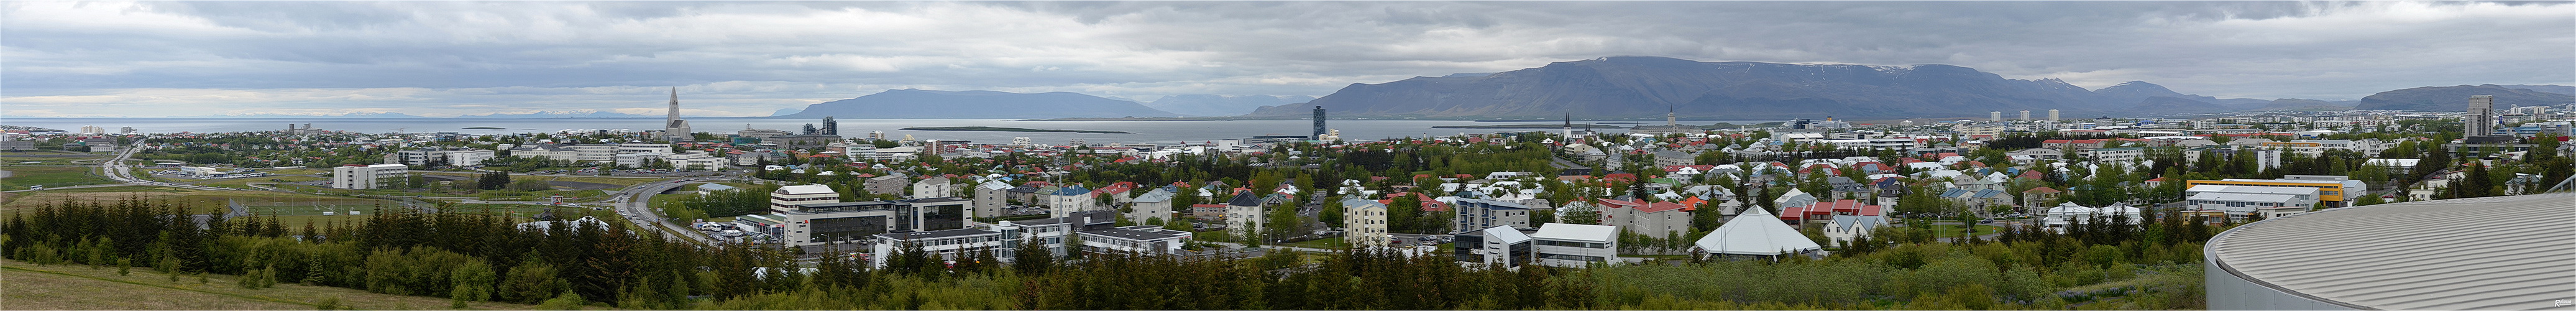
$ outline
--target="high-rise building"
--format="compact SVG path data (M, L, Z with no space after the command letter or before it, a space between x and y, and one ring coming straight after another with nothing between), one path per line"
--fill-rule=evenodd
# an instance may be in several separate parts
M2048 112L2048 120L2052 122L2056 122L2060 121L2059 110L2055 109L2049 109Z
M2029 110L2019 110L2019 121L2033 121L2031 113Z
M1326 125L1326 109L1318 105L1313 108L1313 126L1311 138L1316 139L1321 139L1327 134Z
M672 87L668 104L668 114L666 118L666 126L663 133L666 141L679 142L690 141L693 137L689 126L686 121L680 119L680 110L676 92L676 87Z
M825 135L838 136L837 125L837 121L833 118L835 117L825 116L822 121L821 135Z
M2003 115L2001 111L1991 111L1989 121L1994 122L1998 122L2003 121Z
M801 127L800 135L817 135L819 132L818 128L813 124L803 124Z
M883 131L871 131L868 137L871 141L878 140L884 140L885 136Z
M2476 95L2470 97L2464 118L2464 135L2470 137L2480 137L2492 135L2494 122L2492 110L2493 106L2493 95Z

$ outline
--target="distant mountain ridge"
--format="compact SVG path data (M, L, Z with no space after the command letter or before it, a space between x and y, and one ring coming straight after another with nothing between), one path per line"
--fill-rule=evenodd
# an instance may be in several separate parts
M391 112L380 112L378 113L347 113L325 114L237 114L194 116L176 117L179 118L429 118L425 117Z
M1297 95L1291 96L1259 95L1229 95L1191 94L1166 96L1143 104L1148 107L1172 113L1200 116L1232 116L1248 114L1261 107L1307 102L1317 98L1313 96Z
M2576 86L2552 85L2501 85L2502 87L2543 92L2570 95L2576 95Z
M1171 117L1179 114L1154 109L1132 101L1118 100L1070 92L1016 93L993 91L939 91L912 89L899 89L854 98L814 104L785 117L818 118L828 116L844 118L984 119L1094 117Z
M2187 113L2220 112L2257 107L2268 100L2224 99L2184 94L2138 80L2092 91L2054 79L2019 80L1952 65L1877 66L1840 64L1788 64L1749 62L1706 62L1660 57L1609 57L1597 59L1552 63L1545 66L1483 75L1470 74L1414 78L1378 84L1354 84L1310 102L1262 108L1250 116L1286 117L1305 113L1319 105L1341 115L1447 117L1504 117L1555 116L1568 113L1587 116L1651 116L1671 111L1684 116L1730 118L1769 118L1983 116L1989 111L2058 110L2070 115L2102 113Z
M2408 110L2421 111L2459 111L2465 109L2469 97L2477 95L2490 95L2495 97L2494 105L2499 109L2515 106L2537 106L2576 103L2576 95L2546 92L2488 84L2482 85L2463 85L2436 87L2419 87L2381 92L2362 98L2354 109Z
M461 115L456 118L629 118L652 117L667 117L663 115L645 115L621 113L612 111L585 109L558 111L538 111L522 113L496 113L473 115Z
M2330 110L2351 109L2359 101L2328 101L2309 99L2293 99L2285 98L2272 101L2260 108L2264 110Z

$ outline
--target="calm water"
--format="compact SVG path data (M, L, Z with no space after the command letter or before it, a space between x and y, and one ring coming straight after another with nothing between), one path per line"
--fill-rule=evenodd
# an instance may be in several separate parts
M848 137L866 137L870 131L884 131L888 139L901 139L907 134L919 139L967 140L979 143L1009 143L1013 137L1030 137L1034 142L1056 144L1079 138L1090 143L1131 142L1158 143L1195 142L1277 135L1307 135L1311 130L1311 120L1174 121L1024 121L968 119L838 119L841 135ZM128 126L146 133L270 131L284 129L289 124L309 124L318 129L369 133L412 132L504 133L547 132L571 129L600 129L659 130L661 118L490 119L309 119L207 118L17 118L0 120L0 124L40 127L75 131L86 125L105 127L111 131ZM1374 140L1398 137L1527 131L1534 129L1435 129L1431 126L1521 124L1514 122L1485 122L1430 120L1330 120L1327 128L1339 130L1346 139ZM749 127L797 132L803 124L814 123L820 127L818 119L749 118L691 118L694 131L728 133ZM1135 134L1104 134L937 131L904 131L900 127L975 126L1114 131L1130 132ZM1685 124L1709 124L1719 122L1744 124L1770 121L1698 121ZM468 127L500 127L504 130L464 129Z

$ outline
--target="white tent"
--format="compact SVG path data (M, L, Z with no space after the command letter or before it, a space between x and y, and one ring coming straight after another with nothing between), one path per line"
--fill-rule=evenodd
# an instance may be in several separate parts
M1713 254L1752 255L1773 255L1821 250L1821 246L1787 225L1776 216L1760 208L1746 208L1741 214L1694 243L1700 250Z

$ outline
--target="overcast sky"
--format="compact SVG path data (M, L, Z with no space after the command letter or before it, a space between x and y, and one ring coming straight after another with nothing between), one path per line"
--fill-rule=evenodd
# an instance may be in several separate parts
M1607 56L1663 56L1697 60L1889 65L1953 64L2020 79L2057 78L2092 89L2142 79L2185 93L2231 98L2353 99L2391 89L2466 84L2576 84L2576 3L2356 2L890 2L0 2L0 116L186 116L256 113L323 114L387 111L434 117L501 112L601 110L657 114L671 86L679 88L687 115L750 116L893 89L1063 91L1141 99L1177 94L1327 95L1345 85L1468 72L1497 72Z

